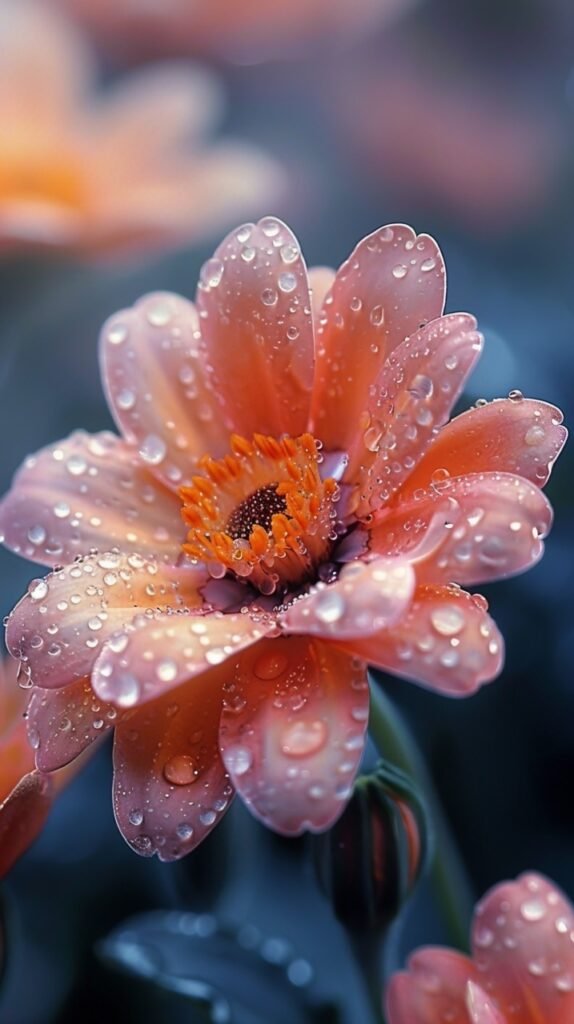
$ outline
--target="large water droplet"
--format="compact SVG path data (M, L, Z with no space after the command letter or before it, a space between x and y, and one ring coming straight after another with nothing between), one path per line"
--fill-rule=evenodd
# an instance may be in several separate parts
M282 733L281 746L283 753L290 757L296 758L308 756L317 752L324 746L327 736L327 728L324 722L320 720L309 721L299 720L288 725Z
M164 777L170 784L180 786L188 785L195 782L199 774L196 768L194 760L189 754L180 754L169 759L166 763L163 770Z

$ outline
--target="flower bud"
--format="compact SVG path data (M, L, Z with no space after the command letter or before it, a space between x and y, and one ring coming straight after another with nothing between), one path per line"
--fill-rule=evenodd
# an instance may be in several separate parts
M380 930L389 926L412 891L427 858L429 830L428 818L422 800L410 779L397 768L381 761L372 773L358 777L353 795L342 815L328 832L313 838L316 866L321 886L332 903L336 916L347 928Z

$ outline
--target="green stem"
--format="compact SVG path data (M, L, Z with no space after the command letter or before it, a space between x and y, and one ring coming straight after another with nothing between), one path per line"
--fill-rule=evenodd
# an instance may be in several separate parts
M385 1024L382 1002L382 985L381 981L382 971L381 938L369 931L365 932L354 930L349 932L350 943L358 968L367 988L373 1012L373 1020L380 1024Z
M436 842L431 869L431 877L436 897L442 910L449 934L450 941L458 948L466 951L468 947L469 925L472 915L474 901L470 884L447 819L441 805L426 765L400 714L375 681L371 681L370 732L380 754L415 779L430 811Z

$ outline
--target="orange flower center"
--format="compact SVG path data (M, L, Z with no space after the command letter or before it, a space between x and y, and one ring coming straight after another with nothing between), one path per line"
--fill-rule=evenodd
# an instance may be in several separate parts
M78 161L69 152L53 155L42 150L29 152L25 151L4 154L0 171L0 200L22 202L49 202L72 208L82 207L86 200L85 176Z
M183 549L194 561L205 561L214 577L221 577L229 571L242 578L246 578L263 593L271 594L281 587L294 586L311 578L320 562L324 560L336 537L336 507L338 488L333 478L322 479L319 471L320 453L315 439L308 433L297 438L283 437L279 439L257 434L250 441L238 435L231 436L232 453L219 460L204 456L198 464L204 473L193 477L193 485L180 488L183 519L189 530Z

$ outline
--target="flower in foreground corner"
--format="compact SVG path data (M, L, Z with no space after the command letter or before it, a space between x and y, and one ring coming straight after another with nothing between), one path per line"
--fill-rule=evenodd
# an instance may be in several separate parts
M100 340L104 387L121 435L77 433L27 459L0 508L0 527L10 549L55 568L45 579L36 579L9 618L6 642L33 682L28 722L39 769L49 772L70 760L114 725L114 802L117 821L127 841L140 852L171 860L191 850L215 824L237 790L257 817L284 835L326 829L343 810L360 760L369 710L367 662L450 695L466 696L497 675L502 663L502 640L482 598L461 588L519 572L539 560L552 509L540 490L566 437L557 408L519 398L496 401L445 422L482 347L474 318L466 314L444 314L444 263L435 241L403 225L386 226L363 240L339 270L306 270L296 239L285 225L270 217L232 232L202 269L195 305L175 294L151 294L107 321Z
M53 780L37 771L34 764L34 754L28 741L26 725L23 717L27 701L27 694L16 685L17 663L12 659L2 659L0 663L0 878L4 875L39 834L47 818L54 793Z
M396 974L390 982L386 998L386 1011L389 1024L496 1024L569 1024L574 1018L574 909L568 900L551 882L536 874L525 874L516 881L500 884L490 891L476 909L472 933L472 958L444 948L423 948L411 957L407 972Z
M0 254L38 247L59 247L87 254L114 252L177 244L202 235L277 193L280 172L262 154L241 143L206 144L205 136L217 118L221 102L215 82L207 73L175 63L160 65L130 76L101 96L95 96L92 55L81 37L52 11L26 0L5 0L0 5L0 36L3 45L0 66L0 116L3 130L0 145Z

